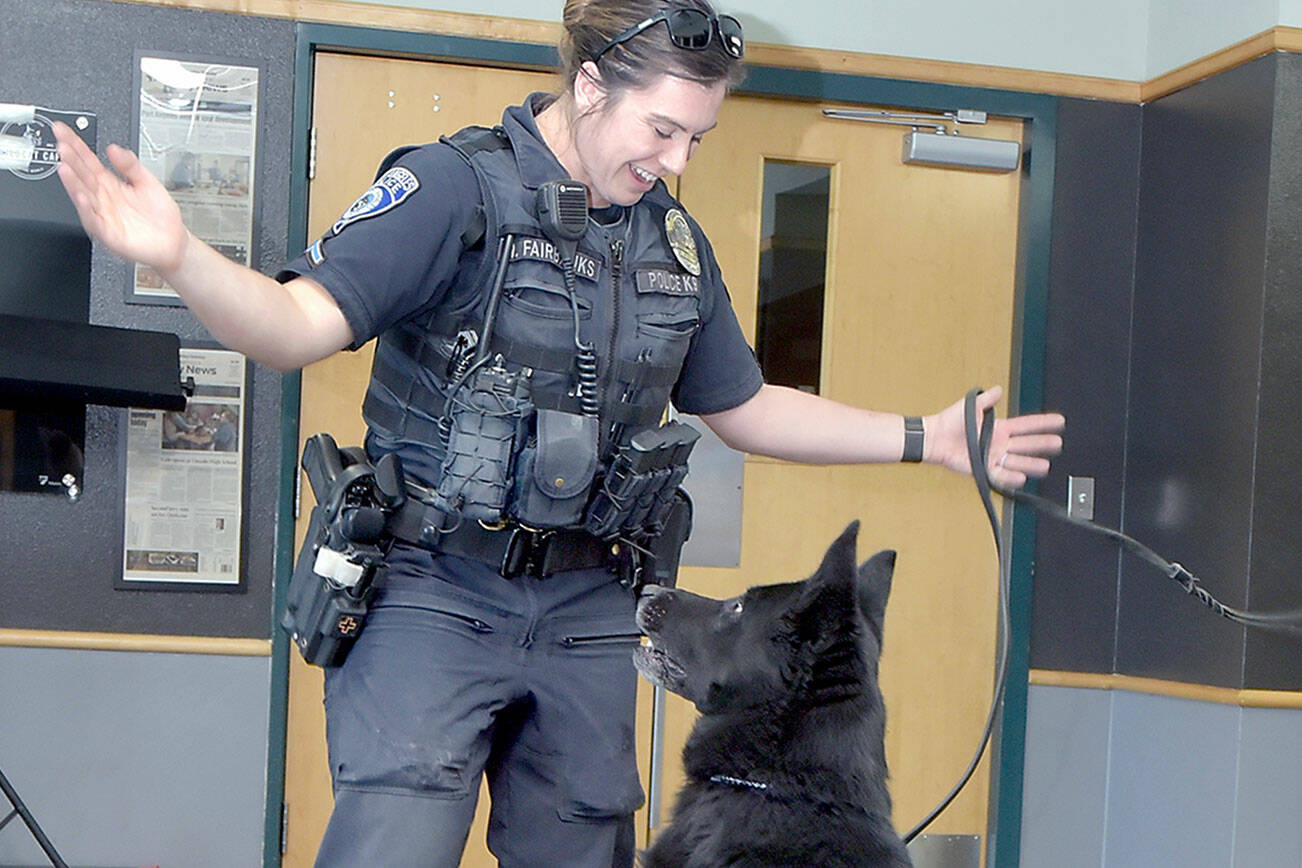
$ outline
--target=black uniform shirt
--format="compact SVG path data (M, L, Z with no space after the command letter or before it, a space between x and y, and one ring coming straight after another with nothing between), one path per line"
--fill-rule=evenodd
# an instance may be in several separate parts
M462 250L461 235L472 222L481 195L474 172L449 145L436 143L406 152L319 240L276 275L282 282L306 274L322 284L339 305L353 333L355 348L407 317L441 302L454 277ZM720 412L741 405L758 391L763 381L755 358L739 327L712 249L693 221L701 267L701 325L694 336L672 399L681 412L700 414ZM557 177L558 163L539 135L533 115L545 105L546 95L534 94L523 105L507 108L502 119L524 180Z

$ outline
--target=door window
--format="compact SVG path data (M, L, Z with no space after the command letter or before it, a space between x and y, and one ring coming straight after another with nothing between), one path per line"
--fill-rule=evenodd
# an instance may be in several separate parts
M765 159L763 174L763 202L756 342L756 351L766 382L818 393L820 389L831 167Z

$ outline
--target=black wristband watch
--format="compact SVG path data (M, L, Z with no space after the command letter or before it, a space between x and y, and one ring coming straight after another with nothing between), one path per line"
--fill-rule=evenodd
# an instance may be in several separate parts
M916 416L904 416L904 444L901 462L919 463L923 460L924 430L922 419Z

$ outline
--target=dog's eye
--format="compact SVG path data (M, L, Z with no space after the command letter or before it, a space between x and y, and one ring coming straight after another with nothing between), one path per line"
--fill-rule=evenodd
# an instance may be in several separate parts
M734 617L738 617L742 614L744 607L744 598L739 598L733 601L732 601L728 608L728 613Z

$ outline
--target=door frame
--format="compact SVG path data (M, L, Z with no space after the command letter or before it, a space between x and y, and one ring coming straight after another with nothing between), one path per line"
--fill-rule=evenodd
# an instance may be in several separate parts
M1024 120L1029 127L1029 148L1022 171L1012 348L1008 404L1012 413L1037 412L1042 408L1058 100L1054 95L753 65L736 94L939 111L967 108ZM298 23L296 33L288 247L286 257L295 258L307 244L309 147L316 52L331 51L543 70L556 67L555 46L327 24ZM1019 862L1029 665L1032 576L1036 526L1034 509L1017 504L1005 505L1003 532L1010 558L1009 647L1004 698L991 745L992 772L986 848L987 867L1016 868ZM270 717L264 857L265 868L280 867L285 771L290 640L275 618L284 605L293 564L294 528L297 513L300 374L293 371L282 378L281 473L274 574Z

